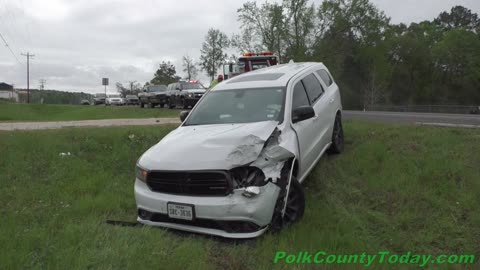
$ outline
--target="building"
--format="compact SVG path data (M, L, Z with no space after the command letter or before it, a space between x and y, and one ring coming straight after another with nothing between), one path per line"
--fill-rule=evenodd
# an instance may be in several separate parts
M18 102L18 93L15 91L14 90L13 85L8 84L3 82L0 82L0 98L3 99L12 99Z

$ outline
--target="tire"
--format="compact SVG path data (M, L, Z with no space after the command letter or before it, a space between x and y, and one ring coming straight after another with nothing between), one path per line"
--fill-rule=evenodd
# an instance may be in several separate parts
M154 104L150 102L148 104L148 108L154 108Z
M274 231L278 231L300 220L303 216L305 208L305 197L303 188L301 184L297 181L296 177L292 175L291 183L290 187L285 214L282 218L281 212L283 211L284 203L283 199L286 192L286 187L280 192L272 219L271 226Z
M164 108L165 103L164 105L164 103L160 103L160 107L163 108Z
M144 103L140 102L139 104L140 108L144 108Z
M170 99L167 100L168 108L170 109L174 109L176 107L174 103L172 103Z
M328 151L329 154L339 154L343 152L344 148L344 138L343 127L340 114L337 114L336 119L335 117L334 127L332 135L332 143L329 148Z
M182 99L182 108L184 109L188 109L189 106L188 105L186 101L184 100L186 99Z

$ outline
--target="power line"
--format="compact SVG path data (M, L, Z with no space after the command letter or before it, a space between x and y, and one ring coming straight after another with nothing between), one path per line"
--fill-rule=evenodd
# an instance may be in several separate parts
M1 33L0 32L0 36L3 41L4 41L5 45L9 50L11 53L20 64L21 64L20 60L19 60L10 47L5 39Z

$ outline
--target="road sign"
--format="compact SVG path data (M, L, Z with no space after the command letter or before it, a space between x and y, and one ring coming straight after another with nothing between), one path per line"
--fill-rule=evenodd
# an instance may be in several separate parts
M106 86L109 85L109 79L107 78L102 78L102 85Z

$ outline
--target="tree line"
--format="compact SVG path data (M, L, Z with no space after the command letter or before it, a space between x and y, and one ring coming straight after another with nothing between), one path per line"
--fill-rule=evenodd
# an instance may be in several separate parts
M267 2L260 4L254 1L245 3L237 12L241 26L238 32L229 37L218 29L209 29L202 44L199 62L195 63L188 55L183 58L184 71L190 79L195 77L201 69L213 80L219 66L225 61L236 57L226 55L227 48L233 48L240 53L248 51L271 51L279 57L280 64L293 60L297 62L312 61L325 63L341 88L344 107L350 109L362 109L380 104L393 105L428 105L432 104L455 105L471 105L480 104L480 20L477 14L462 6L453 6L450 11L441 12L434 20L408 24L393 24L388 16L368 0L325 0L318 6L307 0L285 0L279 3ZM174 66L168 62L163 62L150 83L167 84L178 80Z

